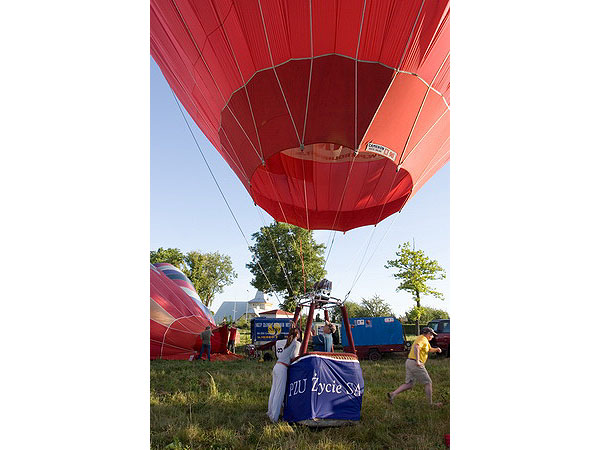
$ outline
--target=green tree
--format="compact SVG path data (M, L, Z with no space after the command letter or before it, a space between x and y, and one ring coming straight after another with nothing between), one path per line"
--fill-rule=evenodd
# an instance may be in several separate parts
M237 275L233 269L233 265L230 257L217 252L207 253L202 253L198 251L191 251L186 254L184 259L185 265L183 271L193 284L198 294L206 306L211 306L216 294L222 293L225 286L232 284Z
M431 259L421 250L411 249L410 243L406 242L398 247L400 251L396 253L397 259L393 260L388 260L385 268L399 269L393 276L400 281L400 285L396 288L397 292L404 291L411 293L418 309L415 322L417 326L417 333L420 333L419 325L421 309L421 296L430 295L443 301L444 297L442 293L434 290L428 283L429 281L445 279L445 272L436 260Z
M364 317L375 317L392 316L393 314L391 307L387 302L376 294L369 299L362 298L359 308L360 315Z
M252 256L251 262L246 265L254 277L251 283L254 287L266 293L275 292L282 296L283 300L280 306L283 310L293 312L296 304L296 297L304 293L306 287L307 292L311 289L313 284L323 278L326 273L324 268L325 260L325 245L316 243L312 232L295 226L282 223L275 223L262 228L251 236L255 243L250 249Z
M448 319L449 317L448 313L444 310L423 306L419 308L415 305L412 309L405 314L406 320L410 323L414 323L418 320L422 320L422 323L427 323L432 320L437 319Z
M169 263L173 265L181 270L184 268L184 255L179 249L175 248L170 248L164 249L161 247L154 251L150 251L150 261L152 264L163 263Z
M349 318L358 317L362 317L362 311L361 307L358 303L348 300L344 302ZM334 308L331 310L331 318L330 316L331 321L337 323L341 323L343 320L340 309L338 308Z

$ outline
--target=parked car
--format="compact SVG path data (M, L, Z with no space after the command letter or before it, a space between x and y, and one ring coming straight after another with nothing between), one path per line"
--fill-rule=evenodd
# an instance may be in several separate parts
M437 319L429 322L427 326L432 328L438 335L433 338L431 342L431 347L440 347L442 350L442 354L449 356L450 354L450 319Z

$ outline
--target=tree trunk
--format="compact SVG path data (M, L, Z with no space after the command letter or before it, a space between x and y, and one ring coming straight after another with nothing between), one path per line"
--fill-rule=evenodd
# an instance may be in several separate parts
M420 335L419 316L419 312L420 310L417 311L416 328L416 335L418 336ZM416 294L417 300L416 298L417 308L420 308L420 300L419 293L418 290Z

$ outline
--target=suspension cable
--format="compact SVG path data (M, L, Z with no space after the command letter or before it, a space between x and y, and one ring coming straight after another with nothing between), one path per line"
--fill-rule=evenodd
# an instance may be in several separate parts
M306 279L304 261L303 257L302 244L302 240L300 237L300 253L302 265L303 280L304 286L304 294L306 294Z
M359 153L355 150L351 164L347 174L343 189L338 206L332 227L333 229L337 223L337 220L342 207L343 201L352 169L356 158ZM331 238L331 244L325 264L325 268L332 248L335 241L335 231L337 230L332 230L329 237L327 243Z
M394 217L387 229L385 233L376 246L371 255L367 261L359 275L358 272L350 289L347 294L348 296L368 266L371 260L376 253L379 247L389 232L394 223L399 215L399 213L393 216ZM360 265L359 268L360 270Z
M241 124L233 111L230 107L228 102L225 98L208 64L204 58L203 54L198 45L175 0L171 0L176 10L178 15L198 53L199 56L207 70L224 104L224 109L226 108L231 114L242 131L259 159L264 163L264 156L258 152L254 144ZM194 77L194 82L198 88L198 86Z
M237 219L218 182L205 156L203 151L196 138L192 130L181 106L173 90L171 88L171 92L186 124L201 155L224 201L246 243L249 250L251 250L250 244ZM256 261L267 282L274 293L279 303L281 303L278 295L266 274L259 260Z
M289 279L287 274L287 270L282 261L274 241L270 232L269 231L261 211L259 207L255 203L256 210L257 210L263 224L266 232L272 244L283 273L291 293L294 295L294 290Z

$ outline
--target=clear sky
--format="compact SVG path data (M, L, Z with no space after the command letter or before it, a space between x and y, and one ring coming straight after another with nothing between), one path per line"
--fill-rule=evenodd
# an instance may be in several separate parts
M250 284L252 276L245 265L251 259L246 243L217 188L188 129L169 87L156 63L151 58L151 231L150 249L176 247L183 251L198 250L204 252L218 251L231 257L238 276L233 285L226 287L222 294L218 294L211 308L216 311L221 303L228 300L248 300L254 296L255 290ZM352 230L344 234L337 232L326 268L328 277L333 283L333 295L343 299L359 275L348 299L358 302L377 293L389 303L396 314L403 314L415 303L408 293L395 291L397 284L390 269L383 268L386 261L394 258L399 244L406 241L412 241L430 257L437 260L447 272L447 280L432 282L446 297L445 302L426 296L421 304L450 311L449 283L450 274L449 235L449 164L445 164L407 204L399 214L394 214L377 225ZM273 219L259 207L254 206L252 199L229 167L191 119L186 116L217 180L227 199L247 239L265 223L271 223ZM317 242L327 243L332 237L331 231L314 231Z

